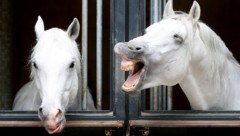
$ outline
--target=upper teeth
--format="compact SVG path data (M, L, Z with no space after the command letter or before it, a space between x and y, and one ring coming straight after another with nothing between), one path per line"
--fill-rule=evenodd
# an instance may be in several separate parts
M121 63L121 69L124 71L129 71L134 69L134 66L136 62L135 62L131 60L129 60L123 57L123 59Z
M128 66L121 65L121 70L126 71L134 70L132 69L134 68L133 65L126 65Z

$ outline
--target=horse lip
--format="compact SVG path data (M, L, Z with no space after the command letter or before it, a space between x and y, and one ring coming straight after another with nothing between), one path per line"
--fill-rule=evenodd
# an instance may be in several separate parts
M49 134L60 133L62 130L62 125L60 124L56 127L58 128L52 129L47 129L47 131Z
M45 124L45 128L49 134L60 133L65 125L65 119L61 119L56 123L56 127L54 128L49 126Z

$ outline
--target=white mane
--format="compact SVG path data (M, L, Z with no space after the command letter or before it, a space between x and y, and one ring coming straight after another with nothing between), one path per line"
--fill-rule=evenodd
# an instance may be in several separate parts
M214 75L218 82L219 81L226 82L221 84L229 86L231 83L229 75L231 73L227 72L231 70L240 72L240 68L239 64L227 47L220 37L206 25L203 23L199 23L199 33L203 42L207 45L206 47L209 51L209 60L210 58L212 63L211 65L212 67L211 72L209 72L213 77ZM225 80L220 80L220 79L224 79Z

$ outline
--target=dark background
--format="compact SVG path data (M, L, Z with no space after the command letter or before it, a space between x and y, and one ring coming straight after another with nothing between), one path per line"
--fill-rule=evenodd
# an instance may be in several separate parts
M73 18L77 17L81 24L81 5L82 1L78 0L73 0L69 1L63 0L51 0L47 1L39 0L23 0L19 1L13 1L13 8L14 30L13 61L13 75L12 79L13 97L18 90L19 90L22 85L29 81L29 74L28 57L30 56L30 52L35 43L35 39L34 26L37 20L37 16L40 15L45 23L45 29L48 29L52 27L58 27L63 29L67 29L68 25L72 22ZM240 16L238 11L240 2L236 0L232 1L226 0L197 0L201 7L201 20L211 27L224 41L237 60L240 60L240 37L240 33L239 35L240 28L239 24ZM110 0L103 0L103 74L103 109L109 109L109 76L110 67L109 63L110 59L109 49L110 43ZM88 0L88 30L89 28L88 37L88 51L89 49L88 58L88 82L91 90L96 90L96 54L96 6L96 0ZM190 109L188 101L178 85L173 87L173 109L179 110L180 109ZM193 0L174 0L174 10L181 10L187 12L190 10ZM81 49L81 32L77 42L80 44L79 49ZM94 99L95 97L95 91L93 91ZM147 21L146 26L150 25ZM150 0L146 0L147 4Z

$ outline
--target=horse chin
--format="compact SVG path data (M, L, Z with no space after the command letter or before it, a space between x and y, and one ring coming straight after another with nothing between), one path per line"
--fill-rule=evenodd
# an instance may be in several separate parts
M60 121L59 123L52 125L54 124L49 125L51 124L45 124L45 128L48 133L50 134L54 134L61 133L65 125L66 121L64 120Z
M61 133L63 128L63 125L59 124L61 125L58 126L54 129L46 128L46 129L49 134L54 134Z

